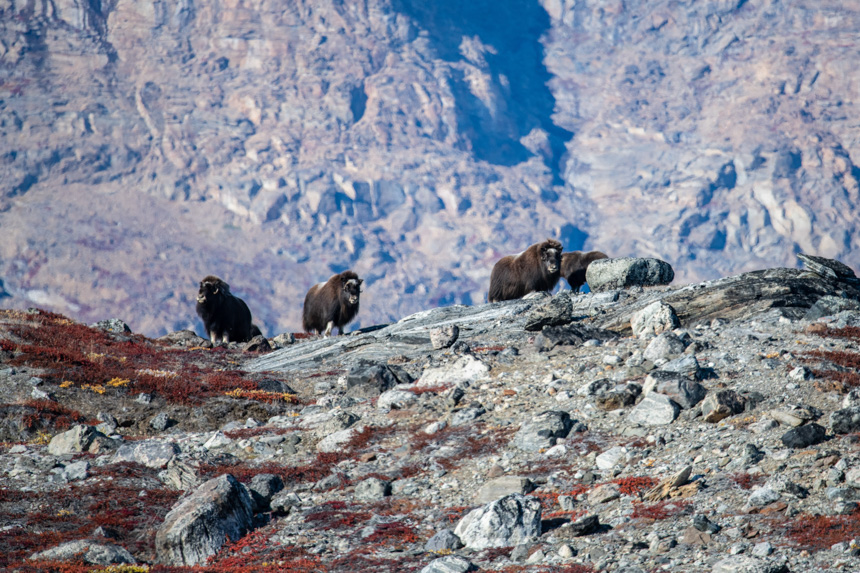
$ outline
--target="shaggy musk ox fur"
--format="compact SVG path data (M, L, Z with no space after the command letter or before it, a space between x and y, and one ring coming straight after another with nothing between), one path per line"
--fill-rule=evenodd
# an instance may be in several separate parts
M258 327L252 323L251 314L245 302L239 298L231 294L229 285L218 277L209 275L200 282L197 300L196 310L203 322L210 341L214 344L219 341L230 342L246 342L261 333Z
M356 273L347 270L330 278L327 282L315 285L309 289L304 302L303 315L303 327L306 332L317 332L329 336L333 328L337 326L339 334L343 334L344 326L354 318L358 312L359 308L360 287L363 281Z
M583 252L579 251L562 253L561 272L561 276L565 278L574 292L578 292L580 288L586 281L586 272L589 265L596 260L609 258L604 252L596 251Z
M488 298L489 302L495 302L520 298L533 291L551 291L556 285L559 279L560 265L562 246L560 242L550 239L541 243L533 245L518 255L504 257L497 262L492 270Z

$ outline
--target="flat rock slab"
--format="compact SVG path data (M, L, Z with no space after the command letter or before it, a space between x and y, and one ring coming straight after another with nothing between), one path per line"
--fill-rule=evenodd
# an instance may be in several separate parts
M458 329L458 340L467 342L471 339L483 336L498 329L498 322L503 321L506 329L522 331L526 318L523 313L541 301L520 299L476 306L458 305L438 308L420 312L380 329L352 335L317 339L293 345L252 360L244 365L245 369L252 372L267 371L280 371L289 372L322 366L327 363L335 363L342 367L348 367L373 363L386 363L392 356L403 356L412 359L427 355L434 350L431 338L431 331L456 325Z
M845 283L812 275L798 269L774 268L745 273L716 280L684 286L676 289L662 287L649 291L629 304L606 307L604 313L595 319L596 325L627 335L631 333L631 321L634 315L656 301L661 301L672 306L684 327L689 328L699 324L708 324L715 318L730 320L742 320L762 313L773 308L779 308L784 314L800 318L823 296L840 296L844 293L848 298L860 298L860 291Z

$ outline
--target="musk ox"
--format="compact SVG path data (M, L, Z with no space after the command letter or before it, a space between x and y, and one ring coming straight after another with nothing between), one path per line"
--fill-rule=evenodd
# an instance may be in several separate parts
M331 277L327 282L317 284L310 288L305 298L303 312L303 327L306 332L316 332L329 336L333 328L337 326L339 334L343 334L344 326L352 320L358 312L359 308L360 287L363 281L355 272L348 270Z
M581 251L566 252L562 254L561 267L561 276L565 278L574 292L578 292L580 288L586 281L586 271L591 262L596 260L609 258L605 253L598 251L581 252Z
M504 257L497 262L492 270L488 298L489 302L495 302L520 298L533 291L551 291L556 285L559 279L560 273L562 246L560 242L548 238L545 242L532 245L523 252L517 255Z
M227 342L246 342L261 333L258 327L252 323L251 313L243 300L231 294L229 285L218 277L209 275L200 282L197 299L196 310L212 343L215 344L220 341Z

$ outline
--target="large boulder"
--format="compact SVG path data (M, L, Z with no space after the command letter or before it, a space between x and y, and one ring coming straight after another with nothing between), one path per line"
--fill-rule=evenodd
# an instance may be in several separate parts
M541 536L541 504L537 498L518 494L511 494L472 511L462 518L456 527L454 532L468 548L477 550L492 547L510 547L535 541Z
M470 383L487 377L490 368L480 360L470 355L466 355L461 357L453 363L447 365L434 368L429 368L425 370L418 381L417 386L422 387L427 387L445 385L467 385Z
M606 259L594 261L589 265L586 274L586 281L592 291L597 292L636 286L653 286L669 284L674 278L674 271L669 263L655 258L637 258L628 257L624 258Z
M205 563L209 557L216 554L228 538L236 541L252 528L254 504L247 490L231 475L225 474L201 484L199 489L173 507L156 533L156 561L167 565L190 566Z
M84 425L76 425L70 429L53 437L48 445L48 453L55 455L73 454L77 453L86 452L97 437L103 435L92 426Z

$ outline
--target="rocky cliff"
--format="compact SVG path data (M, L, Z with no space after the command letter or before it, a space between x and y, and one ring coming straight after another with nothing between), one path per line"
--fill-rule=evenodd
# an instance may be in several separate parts
M305 289L348 267L366 277L360 324L382 323L437 304L482 302L493 261L548 236L559 238L569 249L598 248L612 255L656 256L672 263L681 284L775 264L792 265L799 249L860 266L854 210L858 202L857 83L852 80L860 2L672 1L641 3L573 0L440 2L401 0L265 2L147 1L0 0L0 306L20 308L38 304L88 321L122 315L137 331L158 334L197 323L192 304L197 280L214 272L232 284L268 333L297 329Z

